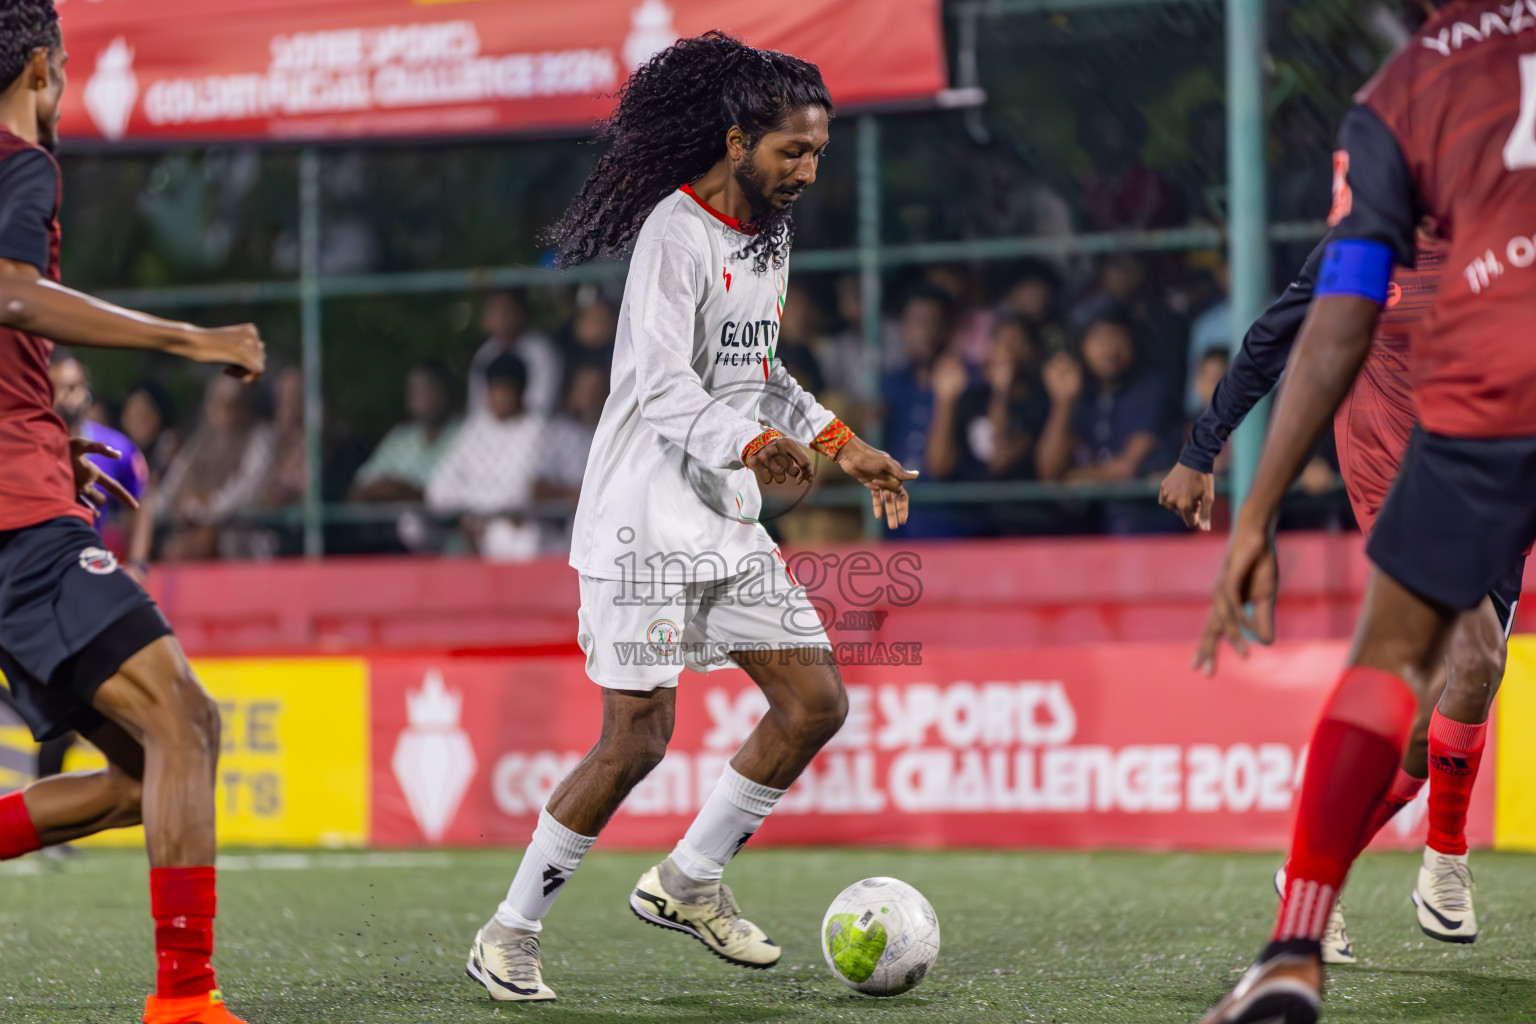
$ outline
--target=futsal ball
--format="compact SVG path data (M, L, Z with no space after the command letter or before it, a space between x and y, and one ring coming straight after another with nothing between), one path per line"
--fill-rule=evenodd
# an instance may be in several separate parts
M834 975L852 989L870 996L894 996L908 991L921 982L937 959L941 932L936 915L929 901L915 888L893 877L872 877L849 886L834 899L822 922L822 951Z

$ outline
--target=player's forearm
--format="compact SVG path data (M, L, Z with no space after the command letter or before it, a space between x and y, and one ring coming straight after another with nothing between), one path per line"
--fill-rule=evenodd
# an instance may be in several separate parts
M1241 514L1266 529L1278 510L1282 498L1306 464L1317 441L1348 392L1365 360L1380 305L1369 299L1343 294L1320 297L1314 304L1287 367L1287 384L1277 405L1250 494Z
M0 324L73 346L154 350L190 357L197 348L197 328L119 307L74 290L46 281L27 281L14 277L0 278Z
M637 381L639 414L659 434L705 465L718 469L739 468L742 448L764 431L762 426L725 403L711 397L698 380L679 375L651 381L642 378Z

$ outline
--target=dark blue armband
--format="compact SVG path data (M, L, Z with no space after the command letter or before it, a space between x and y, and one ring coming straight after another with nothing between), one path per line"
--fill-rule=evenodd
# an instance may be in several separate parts
M1330 242L1325 250L1314 291L1315 298L1330 295L1353 295L1363 297L1379 304L1385 304L1391 279L1394 256L1392 248L1384 243L1362 239L1340 239Z

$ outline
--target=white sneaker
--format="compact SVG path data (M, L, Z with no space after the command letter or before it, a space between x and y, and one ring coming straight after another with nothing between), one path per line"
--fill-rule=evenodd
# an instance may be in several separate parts
M669 859L643 873L629 899L630 906L637 918L657 926L680 931L696 938L721 959L739 966L761 969L773 966L782 957L782 949L757 926L742 917L729 887L722 883L708 885L693 881L676 869Z
M1353 964L1358 962L1347 933L1345 920L1342 909L1342 899L1335 901L1329 916L1321 942L1321 956L1323 963L1335 965L1344 964ZM1284 865L1275 872L1274 883L1277 894L1284 898L1286 876Z
M1440 941L1455 943L1473 943L1477 940L1478 930L1472 899L1474 883L1466 855L1442 854L1426 847L1411 900L1417 909L1418 923L1425 934Z
M558 997L542 980L540 961L540 942L538 934L504 927L493 920L477 933L466 966L466 974L473 980L483 985L494 1001L551 1001Z

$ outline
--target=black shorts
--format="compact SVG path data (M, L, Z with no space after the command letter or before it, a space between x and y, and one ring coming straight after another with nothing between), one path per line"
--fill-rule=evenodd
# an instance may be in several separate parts
M1536 535L1536 438L1464 439L1432 434L1416 427L1393 486L1366 549L1376 566L1415 594L1444 607L1466 611L1477 606L1485 595L1491 597L1507 629L1519 596L1525 558Z
M72 730L87 731L103 720L91 705L97 690L131 656L172 631L148 594L120 568L94 529L78 518L62 517L29 527L0 532L0 664L15 708L40 742Z

